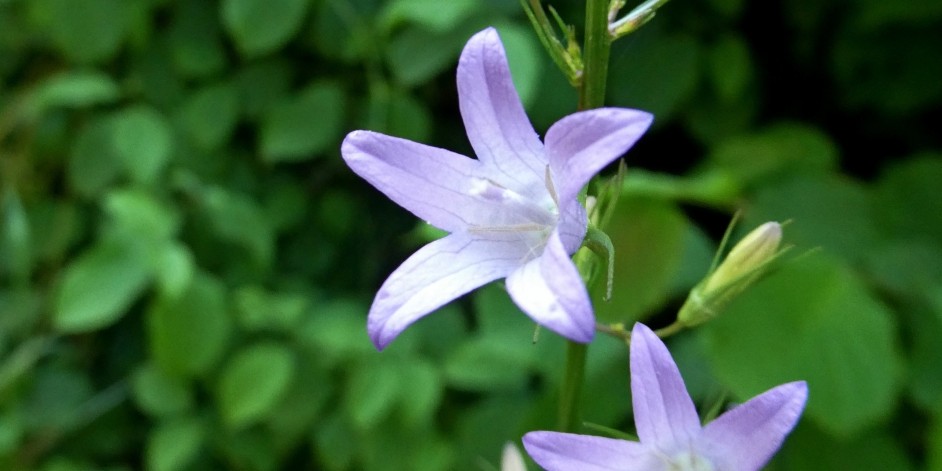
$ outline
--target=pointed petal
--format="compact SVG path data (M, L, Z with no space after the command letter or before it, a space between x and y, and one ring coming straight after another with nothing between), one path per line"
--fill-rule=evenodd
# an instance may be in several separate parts
M686 389L682 378L677 367L664 343L647 327L640 323L636 323L632 332L630 347L631 386L633 407L638 435L642 443L659 448L663 451L669 453L679 447L688 445L700 433L700 422L693 403Z
M378 349L382 350L400 333L417 320L454 299L493 280L504 277L518 266L527 249L525 245L513 240L491 240L474 238L465 234L452 234L423 247L410 257L391 274L378 291L368 316L368 333Z
M474 175L479 172L480 162L445 150L369 131L353 131L345 139L341 148L343 158L352 170L400 205L422 219L438 227L448 231L462 230L480 221L487 221L492 206L471 195L470 191L476 183Z
M778 449L796 424L803 410L808 394L807 385L803 380L778 386L725 413L704 428L702 438L703 453L709 455L718 469L759 470L765 465Z
M504 49L496 30L489 28L474 35L467 43L460 57L457 74L457 82L460 109L471 144L478 159L501 175L501 182L512 187L517 191L524 192L530 185L543 182L547 162L542 152L543 147L526 114L512 81L509 67Z
M559 211L560 211L557 229L566 252L573 255L581 246L587 231L588 220L586 211L578 199L573 198L567 201L561 201Z
M571 470L590 471L655 471L663 469L663 464L641 443L602 437L554 432L539 431L527 433L523 438L525 448L534 461L548 471L567 471Z
M554 231L549 237L542 255L531 260L511 274L507 279L506 286L511 297L518 306L536 322L574 341L583 342L590 342L594 335L595 320L587 291L579 274L562 244L558 233Z
M527 471L524 459L517 447L511 443L506 443L502 454L501 467L501 471Z
M575 197L583 186L598 172L633 146L654 120L652 115L642 111L619 108L601 108L576 113L566 116L551 126L545 138L546 153L553 173L560 201L564 201Z

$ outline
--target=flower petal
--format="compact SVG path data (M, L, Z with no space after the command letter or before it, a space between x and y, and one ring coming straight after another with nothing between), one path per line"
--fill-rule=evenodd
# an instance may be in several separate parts
M725 413L704 428L701 445L704 454L708 454L719 469L758 470L762 468L780 447L785 438L795 426L803 410L808 394L807 384L803 381L784 384L774 388Z
M474 35L467 43L460 57L457 74L457 82L460 110L470 142L478 159L501 175L501 182L519 192L526 193L535 184L542 186L547 162L543 153L543 147L526 114L512 81L509 67L504 49L496 30L490 27Z
M631 148L652 123L654 117L646 112L636 110L619 108L599 108L569 115L554 123L547 132L545 140L546 152L550 166L556 178L556 191L561 202L575 197L586 183L603 168Z
M637 432L642 443L655 447L669 454L690 443L700 432L700 423L696 410L677 367L664 343L647 327L640 323L636 323L632 331L630 348L631 390Z
M565 433L541 431L527 433L523 438L524 447L535 462L548 471L568 471L572 470L589 471L655 471L663 469L663 464L641 443L609 438Z
M395 270L379 289L369 313L367 329L370 337L378 349L382 350L400 333L415 321L452 300L491 281L504 277L518 266L527 249L526 245L514 240L491 240L475 238L466 234L455 233L430 243L420 249Z
M506 443L502 454L501 465L501 471L526 471L526 465L523 457L517 447L511 443Z
M493 210L492 205L471 195L470 190L475 184L474 175L480 171L480 162L445 150L369 131L353 131L345 139L341 148L343 157L351 169L394 201L420 218L442 229L449 231L462 230L473 224L488 220Z
M583 342L590 342L594 335L595 320L587 291L579 274L562 244L558 233L554 231L549 237L541 256L531 260L508 276L506 286L511 297L518 306L536 322L574 341Z

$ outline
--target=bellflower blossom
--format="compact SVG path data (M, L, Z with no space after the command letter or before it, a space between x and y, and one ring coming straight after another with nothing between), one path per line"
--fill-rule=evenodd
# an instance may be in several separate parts
M650 329L639 323L634 326L631 337L630 356L632 400L639 442L592 436L553 432L532 432L525 435L522 442L532 458L548 471L580 470L585 471L749 471L760 469L773 455L796 424L803 410L807 397L807 384L801 381L780 385L723 414L702 428L694 406L686 390L678 369L665 345Z
M606 108L574 113L553 124L542 143L528 119L513 83L503 46L495 29L489 28L471 37L459 59L457 78L460 111L477 160L453 152L369 131L352 131L342 143L342 156L351 169L404 208L450 234L421 248L391 274L378 291L368 315L368 332L377 349L382 349L413 322L454 299L489 282L506 277L506 288L516 304L538 323L575 341L588 342L594 337L594 317L587 291L569 256L579 248L587 230L587 214L578 199L579 192L594 174L629 149L649 126L653 118L647 113L630 109Z

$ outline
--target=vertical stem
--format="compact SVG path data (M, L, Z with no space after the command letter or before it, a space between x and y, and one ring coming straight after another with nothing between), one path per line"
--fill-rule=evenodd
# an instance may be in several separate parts
M609 38L608 25L608 0L587 0L584 48L584 70L582 80L582 86L579 92L579 109L584 110L600 107L604 105L610 47L611 42Z
M585 38L583 47L584 55L584 66L581 86L579 90L579 110L596 108L604 105L610 46L608 27L608 0L587 0L586 13ZM570 341L567 344L566 367L560 397L558 424L558 430L565 432L574 432L581 422L579 408L584 380L588 345ZM577 269L580 261L577 256Z
M575 432L580 423L579 406L584 379L587 350L587 344L568 341L566 355L566 369L560 397L557 429L564 432Z

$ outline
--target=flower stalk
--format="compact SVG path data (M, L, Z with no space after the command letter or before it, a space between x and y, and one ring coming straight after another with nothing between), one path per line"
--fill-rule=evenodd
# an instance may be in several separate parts
M584 49L584 69L578 89L579 99L578 107L579 111L602 107L604 105L610 47L611 43L608 32L608 6L606 0L587 0ZM568 340L565 374L561 391L558 422L558 430L565 432L574 431L581 422L579 408L584 380L587 354L587 345ZM586 257L577 257L576 263L580 273L592 273L584 264L589 261Z

